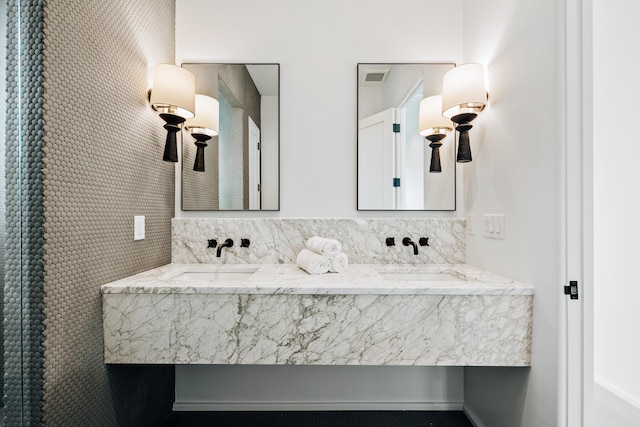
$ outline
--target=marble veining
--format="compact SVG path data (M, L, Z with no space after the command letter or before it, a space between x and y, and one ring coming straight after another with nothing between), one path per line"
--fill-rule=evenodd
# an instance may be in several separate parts
M413 295L239 295L136 294L113 294L104 299L105 325L105 363L234 364L375 365L490 366L526 366L530 364L531 318L532 296L468 295L426 295L417 297Z
M466 262L466 232L464 219L425 218L419 219L260 219L172 219L172 263L215 263L284 264L295 263L296 256L304 247L304 241L315 235L335 239L342 243L343 252L348 255L350 264L457 264ZM223 242L227 237L239 242L241 238L250 238L251 248L241 248L237 245L224 250L221 258L216 257L215 249L207 248L207 240L213 238ZM428 237L430 246L421 247L417 256L401 243L402 237L410 237L416 241L421 237ZM396 245L391 247L385 245L385 237L396 237Z
M172 264L102 286L105 354L105 363L234 364L298 364L341 365L530 366L531 327L533 287L466 265L350 265L347 273L311 276L291 264L225 266L225 272L237 270L254 272L243 280L221 279L217 281L179 281L180 273L213 266ZM455 279L425 282L384 280L383 274L396 272L449 273Z
M533 287L465 264L465 220L459 219L173 219L172 224L172 264L161 267L102 286L105 363L197 364L234 364L520 366L530 366ZM304 248L304 241L315 235L337 239L349 260L348 271L337 274L309 275L295 264L296 255ZM401 243L403 237L428 237L430 246L420 247L418 256ZM216 257L216 249L207 248L207 239L223 240L232 238L238 244L223 250L220 258ZM252 240L249 248L239 247L241 237ZM397 245L389 247L385 244L386 237L394 237Z

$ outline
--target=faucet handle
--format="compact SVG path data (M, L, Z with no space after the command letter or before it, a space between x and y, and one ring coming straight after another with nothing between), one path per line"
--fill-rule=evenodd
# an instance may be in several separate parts
M250 245L250 240L245 238L242 238L241 241L241 247L246 247L247 249Z
M390 247L391 246L395 246L395 238L391 237L387 237L389 238L386 238L386 246Z
M216 248L217 244L217 240L215 239L209 239L208 242L208 248Z
M419 242L420 246L430 246L429 243L429 238L421 237L420 239L419 237Z

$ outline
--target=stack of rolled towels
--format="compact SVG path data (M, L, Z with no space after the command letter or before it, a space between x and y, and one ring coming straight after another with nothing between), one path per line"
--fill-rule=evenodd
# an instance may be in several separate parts
M342 251L341 244L337 240L313 236L305 242L305 248L298 255L296 261L298 266L310 274L321 274L329 272L340 273L346 271L348 264L348 258Z

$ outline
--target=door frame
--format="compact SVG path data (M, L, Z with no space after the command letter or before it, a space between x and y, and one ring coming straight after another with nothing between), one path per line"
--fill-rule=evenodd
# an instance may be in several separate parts
M566 317L564 367L566 375L566 410L563 424L572 427L593 426L593 338L594 332L593 297L594 293L593 264L593 133L592 125L593 111L592 89L593 85L592 38L592 0L565 0L564 42L560 47L565 61L564 74L560 78L565 89L564 112L566 147L565 157L566 171L566 203L565 207L566 253L566 286L570 280L577 280L579 287L579 299L573 301L566 296L564 313Z
M261 210L261 130L250 116L248 116L248 154L249 172L248 177L249 199L249 210Z

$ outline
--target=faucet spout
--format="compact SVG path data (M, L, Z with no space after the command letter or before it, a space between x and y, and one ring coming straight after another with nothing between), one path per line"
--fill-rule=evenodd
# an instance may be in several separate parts
M411 238L407 237L406 237L404 238L403 238L402 242L404 246L413 246L413 251L414 255L418 255L418 247L417 243L412 241Z
M221 253L223 248L227 247L231 247L235 244L234 243L232 239L226 239L225 242L221 243L218 247L216 253L216 257L221 257Z

